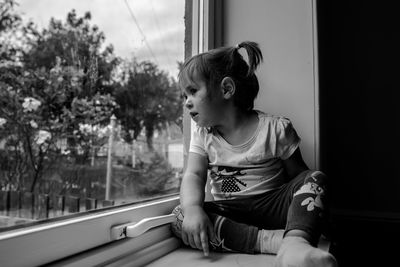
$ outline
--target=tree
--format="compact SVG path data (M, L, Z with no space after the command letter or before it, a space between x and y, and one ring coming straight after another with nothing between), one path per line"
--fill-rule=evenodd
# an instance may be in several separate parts
M181 100L181 96L176 82L172 79L164 72L159 70L154 63L147 61L139 62L134 60L125 66L122 72L121 77L122 82L120 87L116 90L115 95L116 101L120 107L117 111L116 115L125 131L124 139L129 143L137 138L144 128L149 150L153 150L152 138L155 130L161 131L167 127L170 122L181 123L182 113Z
M13 35L15 36L15 31L21 28L21 17L14 10L15 5L16 5L15 1L11 0L1 0L0 3L0 66L8 64L11 62L16 61L16 57L18 53L18 48L11 42L9 37Z
M99 125L110 117L116 105L111 95L103 95L97 94L90 99L85 98L81 99L75 97L69 110L65 105L66 97L69 90L79 86L75 81L80 74L79 70L68 67L55 66L50 72L36 70L32 72L20 68L10 69L0 68L0 73L3 78L0 83L0 133L1 139L4 143L4 149L7 153L7 164L2 165L2 170L7 176L7 182L17 188L23 188L34 191L37 184L46 168L50 168L65 151L57 144L64 139L71 138L70 129L78 124L72 138L76 139L81 148L87 155L90 148L87 143L86 137L81 129L82 134L78 134L82 124L89 122L94 125Z
M6 0L0 11L9 19L1 21L0 37L4 37L3 33L14 34L19 31L24 39L20 47L8 45L2 52L10 64L0 64L0 149L2 182L16 189L26 189L33 192L37 187L45 170L51 167L64 152L65 148L58 144L63 140L68 139L74 148L72 152L76 158L79 153L77 147L84 151L83 155L87 156L93 142L102 142L86 134L82 125L90 125L99 129L108 123L111 115L117 106L111 94L113 86L112 81L113 70L120 60L113 55L112 47L107 47L101 52L101 46L106 37L94 26L90 27L90 13L81 18L77 17L74 11L68 13L66 24L52 19L48 29L38 32L32 23L25 26L21 24L19 15L13 13L14 1Z
M36 34L30 44L31 48L24 56L25 67L31 69L44 68L48 70L52 68L57 62L57 58L61 59L61 65L66 66L74 66L81 70L88 75L82 79L82 87L77 97L93 96L96 93L112 93L113 85L113 72L120 62L120 59L113 54L113 45L108 45L102 50L103 43L105 42L105 36L96 25L92 26L90 24L91 16L90 12L86 12L83 17L78 17L75 10L73 10L67 14L65 22L52 18L47 29L43 29L42 32Z
M14 12L15 1L11 0L4 0L0 1L0 32L3 32L16 27L16 25L18 25L21 20L20 16Z
M91 18L91 14L87 11L82 17L78 17L74 9L67 14L65 22L52 18L47 29L43 29L40 33L34 34L35 38L31 38L30 43L30 49L24 55L25 68L30 69L43 69L50 70L55 65L71 69L75 69L80 73L79 78L75 78L74 82L80 85L74 88L70 87L71 90L64 92L65 101L59 107L53 106L60 112L64 112L64 108L75 114L72 120L68 121L69 126L67 130L69 134L68 142L74 157L79 158L82 163L86 160L90 149L87 140L81 135L78 137L74 134L81 124L102 125L108 124L110 115L104 116L97 112L93 112L85 111L85 107L89 104L93 107L98 103L100 98L108 101L109 108L114 109L112 95L115 85L113 78L114 72L121 60L113 54L113 46L109 45L102 49L105 40L105 36L96 25L91 26L90 22ZM83 155L78 156L77 146L84 150ZM101 107L98 107L92 110L102 111Z

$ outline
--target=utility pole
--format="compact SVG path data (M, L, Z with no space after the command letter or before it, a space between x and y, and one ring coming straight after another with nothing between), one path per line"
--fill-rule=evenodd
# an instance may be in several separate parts
M108 148L107 167L106 181L106 185L105 200L110 200L111 183L112 175L112 156L113 146L114 130L116 122L116 118L114 114L113 114L110 119L110 130Z

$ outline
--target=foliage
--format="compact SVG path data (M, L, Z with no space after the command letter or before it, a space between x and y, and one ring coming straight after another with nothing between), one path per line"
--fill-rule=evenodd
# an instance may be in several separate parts
M101 42L105 40L103 36L94 26L90 31L89 26L90 13L79 19L73 10L67 17L67 23L63 24L52 19L49 28L41 33L36 32L34 36L25 36L30 45L20 49L23 53L19 59L22 64L0 64L0 135L2 144L1 148L7 153L9 157L1 167L3 178L2 182L12 188L34 191L36 186L46 169L51 168L61 154L68 153L77 158L79 154L84 155L83 159L87 158L92 147L104 143L104 136L99 136L97 132L87 132L82 125L90 125L100 131L107 125L112 114L117 105L106 87L110 84L112 70L118 62L115 58L111 60L112 56L112 48L107 48L100 53ZM4 49L4 53L10 55L4 58L16 60L13 50ZM11 23L5 24L8 28L19 24ZM8 13L12 14L12 5L9 3ZM19 20L18 16L14 16L15 21ZM62 144L64 140L68 140L67 144Z
M136 185L140 193L145 196L148 195L154 195L164 191L167 181L172 178L175 178L175 172L170 165L162 156L157 153L155 153L151 159L150 164L144 166L140 175L142 179L137 179Z
M14 45L14 41L10 41L10 36L16 36L15 32L21 29L21 18L14 10L16 3L12 0L1 0L0 3L0 66L3 65L15 62L17 57L18 51L19 51L18 47Z
M34 178L29 190L33 191L37 181L43 172L45 167L50 167L57 159L57 155L67 152L64 147L59 145L60 141L72 138L79 144L83 151L89 150L87 138L89 134L78 127L88 121L99 124L107 122L116 104L109 95L94 95L91 100L74 97L69 109L67 96L70 91L78 90L79 84L73 81L81 79L79 72L68 67L60 67L60 70L47 72L38 70L31 72L19 68L13 70L1 68L0 72L3 78L0 84L0 118L2 122L0 128L0 135L4 143L4 149L10 153L8 162L13 163L6 166L2 165L2 170L6 172L8 182L18 187L28 187L26 183L29 176ZM75 135L71 135L71 129L75 129Z
M3 32L13 28L17 26L19 23L21 19L19 15L15 13L13 9L16 3L12 0L4 0L0 2L0 32Z
M166 73L159 70L156 65L147 61L141 62L133 61L124 66L121 76L122 83L115 93L116 100L120 106L116 114L120 121L125 131L125 139L128 143L136 139L144 128L149 149L153 150L152 139L155 130L161 130L167 128L169 123L176 123L181 124L182 117L181 96L179 89L176 82L168 77Z
M62 60L61 64L65 66L69 66L77 68L87 75L82 78L81 89L79 92L78 97L92 96L96 93L112 93L112 84L113 72L121 60L113 54L113 46L109 45L102 49L105 38L104 33L100 31L96 25L92 26L90 24L91 15L88 11L83 17L78 17L74 9L67 14L66 21L64 22L52 18L47 29L43 29L41 33L37 33L34 38L30 40L30 50L24 56L25 67L35 69L40 68L51 69L57 62L58 58Z

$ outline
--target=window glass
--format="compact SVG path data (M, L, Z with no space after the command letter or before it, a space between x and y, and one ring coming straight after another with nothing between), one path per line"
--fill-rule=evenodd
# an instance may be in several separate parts
M183 170L182 102L177 82L178 69L184 58L184 0L93 0L89 1L73 0L64 1L44 0L0 0L0 112L0 232L14 226L126 203L131 203L178 192Z

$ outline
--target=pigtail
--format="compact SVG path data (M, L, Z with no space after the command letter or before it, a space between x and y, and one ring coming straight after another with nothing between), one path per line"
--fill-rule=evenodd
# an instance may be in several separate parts
M248 56L248 64L249 66L247 74L248 77L252 75L256 70L260 63L262 62L263 58L261 51L257 43L249 41L246 41L239 43L236 47L237 50L243 47L246 51Z

